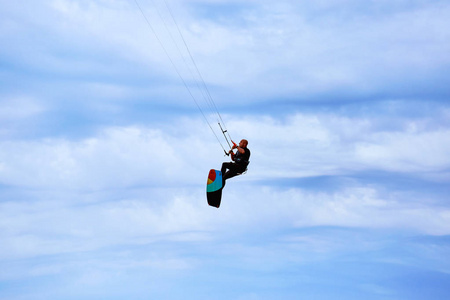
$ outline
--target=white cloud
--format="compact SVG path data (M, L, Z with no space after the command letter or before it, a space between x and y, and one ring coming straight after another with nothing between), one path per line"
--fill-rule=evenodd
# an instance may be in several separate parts
M448 57L445 51L450 45L442 36L448 36L447 21L450 10L448 6L440 4L426 6L418 5L412 8L399 6L393 9L392 2L374 5L378 10L372 11L364 5L355 5L355 1L346 1L329 6L331 2L325 1L325 6L284 1L254 7L248 14L238 15L246 22L240 27L227 24L214 24L206 22L202 23L202 31L220 39L220 43L213 41L207 35L202 36L203 49L210 49L207 44L222 45L219 57L213 47L211 60L204 56L201 61L207 61L207 66L216 65L206 69L208 79L212 79L215 84L229 83L238 91L235 96L242 100L239 94L245 94L245 101L249 101L253 98L287 97L301 93L305 97L319 93L339 90L351 93L371 92L388 89L401 82L423 82L424 74L439 73L442 65L448 64Z
M0 111L0 122L9 122L21 120L29 118L39 114L46 110L42 105L37 99L29 98L25 96L21 97L17 97L3 96L2 99L0 97L0 104L2 108Z
M386 229L395 232L411 232L417 234L446 235L450 233L450 210L437 206L426 206L421 199L410 202L410 193L386 193L371 187L358 186L346 187L330 192L310 191L297 188L284 189L247 184L236 180L229 183L223 193L222 207L218 210L207 205L203 188L199 187L176 189L161 189L153 188L130 190L119 192L112 190L104 194L96 193L96 203L87 203L83 201L85 194L65 192L60 199L49 200L50 193L44 191L40 192L38 198L17 202L4 202L0 204L1 219L0 223L2 244L1 259L9 259L96 251L110 247L125 245L132 247L162 243L180 243L222 241L232 237L244 236L248 233L275 232L285 229L328 226L335 227ZM74 199L67 202L68 196ZM111 200L117 197L121 200Z
M80 141L70 141L62 139L49 139L34 141L2 142L2 149L0 157L3 166L0 176L3 183L7 184L34 187L57 187L73 189L100 189L111 186L120 187L148 182L155 184L164 184L165 181L174 182L173 178L185 163L180 160L180 156L164 137L162 132L129 127L130 128L113 128L103 131L100 136L88 138Z
M412 7L386 2L361 6L354 1L331 2L325 1L313 4L284 1L279 3L254 1L236 14L227 22L197 14L198 3L186 1L174 6L175 16L203 76L210 86L216 88L213 95L229 102L253 102L261 99L302 97L306 99L329 92L351 95L370 94L402 89L408 86L427 86L440 82L430 78L442 76L441 71L449 64L447 52L450 46L447 37L449 33L446 24L450 11L448 5L441 3L416 4ZM27 4L28 10L20 10L8 4L6 19L15 24L12 31L4 33L7 47L3 50L8 60L39 70L72 76L76 74L104 78L126 74L134 90L137 82L152 80L156 75L169 85L162 91L167 101L180 98L173 95L180 92L172 85L184 86L133 1L81 1L57 0L44 5ZM152 4L144 1L141 5L186 82L191 76ZM175 27L161 2L156 2L185 56L189 59ZM109 83L101 83L110 90L114 90ZM122 98L128 98L130 93L123 93Z
M376 118L358 117L346 117L329 114L295 114L281 120L268 117L251 117L233 121L230 127L230 132L245 132L246 137L250 142L249 148L256 147L251 159L251 168L261 175L279 177L298 177L345 174L357 171L378 170L407 173L418 175L424 173L431 178L435 175L440 173L444 174L450 166L450 162L447 154L450 150L450 133L447 129L438 127L421 129L420 123L425 121L395 120L405 124L399 128L377 128L380 121ZM413 131L409 129L416 122L418 129Z
M208 168L219 168L224 158L217 142L204 122L194 119L182 119L170 124L160 124L158 128L133 127L116 127L106 128L94 135L80 140L50 139L23 141L1 141L0 160L0 178L2 183L18 186L81 189L104 189L112 186L121 188L139 185L172 185L179 181L179 175L187 175L183 182L195 183ZM299 177L352 174L351 172L376 170L407 173L415 175L425 174L431 178L445 172L450 166L447 154L450 150L450 132L444 128L420 128L423 121L417 120L418 126L412 125L415 121L404 120L404 125L390 130L377 127L377 119L354 117L340 117L329 114L294 114L281 119L265 116L236 118L226 115L228 128L234 139L247 138L252 152L250 170L253 178L267 179L274 177Z
M433 132L411 133L400 132L373 134L371 140L359 143L356 148L356 157L363 163L369 166L390 171L413 172L424 173L449 170L450 166L450 159L448 155L450 148L450 130L437 130Z
M177 192L171 189L145 188L127 192L116 190L111 190L105 193L95 193L95 202L86 202L86 194L67 191L55 198L50 192L43 191L31 198L15 203L11 201L6 201L0 204L2 217L0 224L2 231L1 238L3 246L0 255L2 259L7 259L95 251L101 248L130 244L134 246L162 241L181 242L210 240L210 236L204 225L208 221L203 214L207 208L206 201L198 201L205 196L194 191L195 197L186 192ZM120 198L116 202L112 198ZM138 195L130 197L133 193Z
M293 178L328 175L352 175L354 171L380 170L405 173L411 176L422 177L424 172L438 174L448 168L449 133L438 127L423 131L409 130L377 131L374 120L326 115L295 114L283 119L250 117L239 120L229 117L229 130L249 140L252 156L248 174L231 180L224 191L222 207L218 210L208 207L205 198L204 186L208 168L220 168L223 156L211 135L198 120L183 119L176 123L162 124L158 129L139 127L118 127L106 128L91 137L75 141L52 139L25 141L3 141L0 146L0 183L11 186L17 193L6 197L1 205L1 222L4 257L68 253L75 251L90 251L111 245L151 243L161 239L167 241L204 241L213 238L211 231L219 230L226 235L247 228L252 231L297 227L326 226L360 227L405 230L430 234L450 234L448 209L427 204L430 199L417 199L410 201L411 194L379 190L376 186L344 185L333 191L303 190L292 185L276 184L264 187L257 179L282 181L289 176ZM422 152L427 152L430 158L424 160Z
M201 117L179 119L161 105L153 111L154 103L185 109L178 95L185 90L133 1L99 1L58 0L39 3L32 0L0 3L1 76L7 83L3 88L0 137L0 279L25 281L29 295L11 285L0 295L36 299L48 280L57 280L61 287L40 294L44 299L110 294L149 293L148 283L162 295L182 279L213 273L232 279L241 270L277 277L294 263L309 263L339 255L359 254L362 261L395 260L399 249L384 249L386 236L411 235L450 235L450 214L442 186L449 181L450 147L447 104L428 105L395 101L397 108L385 103L344 105L326 114L309 105L307 113L293 106L296 101L316 99L328 91L337 91L336 99L361 97L361 103L390 89L420 90L432 82L446 91L445 78L440 73L448 64L448 3L423 1L379 1L367 4L356 0L306 2L290 1L178 1L172 8L197 63L219 104L252 107L251 101L261 101L277 110L265 115L254 113L223 116L234 139L248 138L252 155L248 173L227 183L220 210L207 206L205 192L207 171L227 159ZM139 1L158 32L164 30L150 2ZM447 256L447 247L424 255L437 265ZM345 239L341 232L322 235L325 227L365 233ZM270 99L291 99L292 112L286 112ZM332 178L333 186L309 186L317 177ZM421 186L404 189L396 183L407 178ZM25 137L11 131L25 125L30 128ZM177 65L181 63L174 47L167 46ZM383 235L367 243L367 231ZM220 16L207 13L217 4L221 7ZM382 181L360 174L385 174ZM146 112L136 110L148 109L155 120L143 120ZM57 138L49 124L61 127ZM170 37L162 34L163 43L170 45ZM79 285L90 286L88 291L79 292ZM127 286L127 291L119 290L115 285ZM446 265L434 268L448 271ZM248 293L253 298L262 293ZM37 129L41 137L32 136ZM69 138L74 131L77 139Z

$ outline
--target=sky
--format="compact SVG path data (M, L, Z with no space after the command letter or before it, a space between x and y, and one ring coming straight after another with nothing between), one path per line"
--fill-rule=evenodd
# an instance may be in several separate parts
M450 25L450 1L400 0L321 0L317 1L219 0L23 0L0 2L0 300L100 299L387 299L445 299L450 297ZM203 81L232 140L248 139L251 156L247 174L228 180L219 210L206 204L206 181L209 170L229 160L221 147L228 147L217 127L217 114L208 108Z

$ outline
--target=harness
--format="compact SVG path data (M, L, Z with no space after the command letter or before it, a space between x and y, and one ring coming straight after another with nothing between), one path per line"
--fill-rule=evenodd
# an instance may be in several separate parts
M251 161L246 161L246 163L245 168L243 172L238 172L235 174L239 175L242 175L247 173L248 168L247 167L250 162Z

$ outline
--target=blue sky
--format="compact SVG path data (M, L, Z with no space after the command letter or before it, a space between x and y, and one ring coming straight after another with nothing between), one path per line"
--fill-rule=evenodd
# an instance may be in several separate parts
M228 160L176 71L182 76L208 119L215 127L215 117L210 115L158 12L179 44L176 28L163 0L137 1L177 69L171 63L133 0L76 0L32 1L0 1L0 299L444 299L450 296L450 108L450 1L332 1L166 0L233 139L248 138L252 155L248 173L227 182L220 210L207 206L205 188L208 171Z

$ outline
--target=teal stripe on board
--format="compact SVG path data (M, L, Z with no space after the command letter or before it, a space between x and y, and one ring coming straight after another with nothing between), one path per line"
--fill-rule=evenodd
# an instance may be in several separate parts
M215 179L210 184L209 182L210 178L209 178L207 186L207 192L213 192L218 190L222 188L222 175L220 171L216 170L215 171Z

